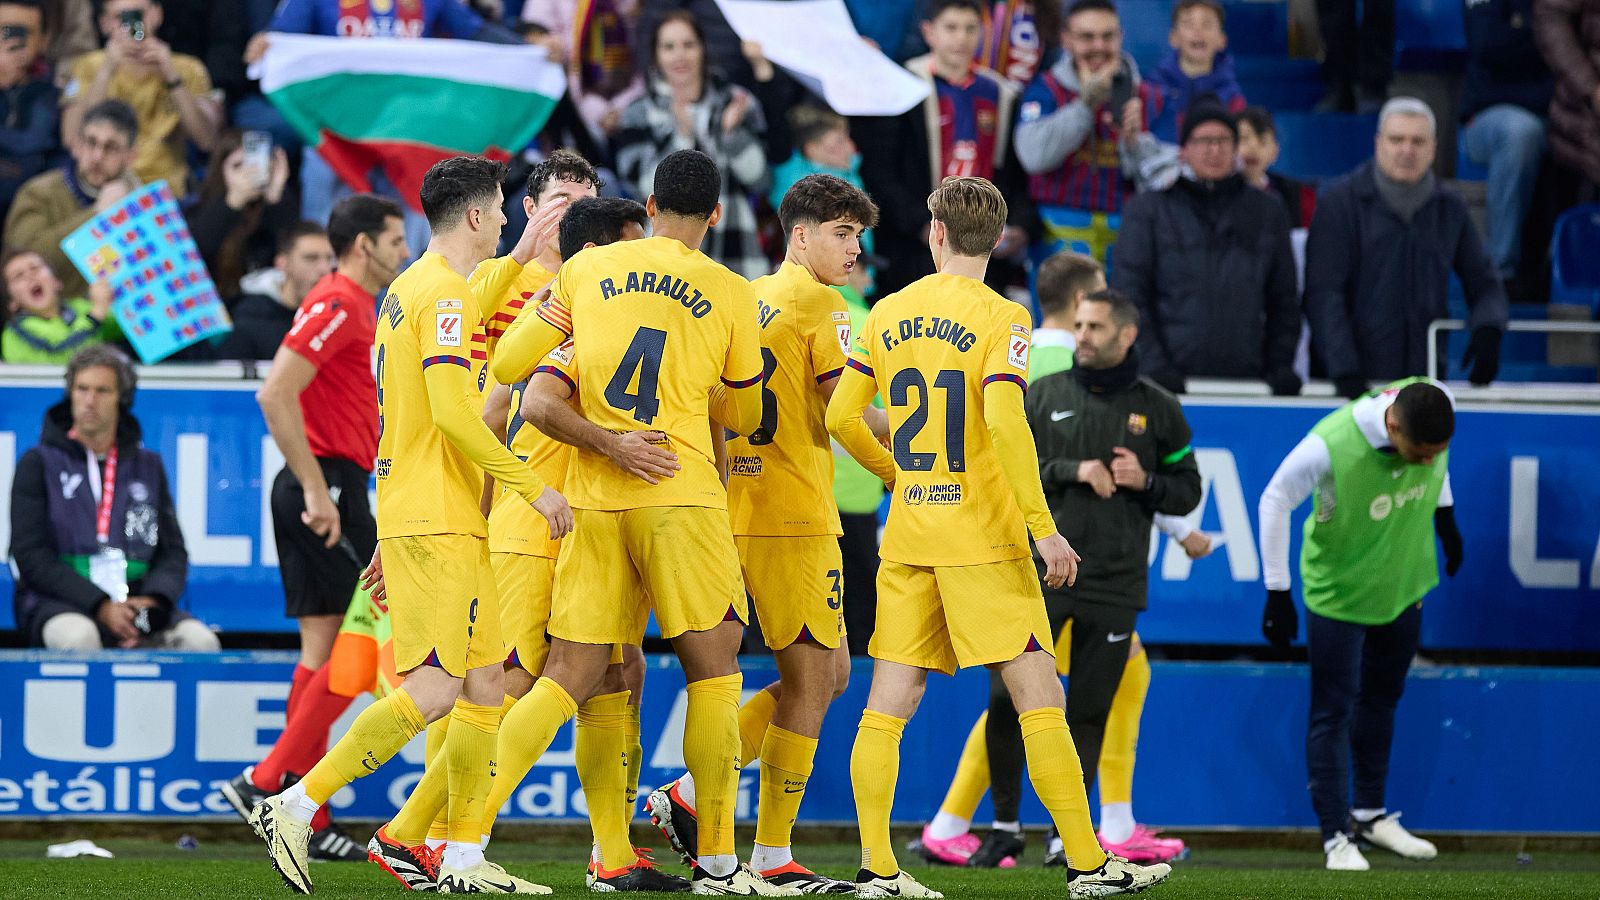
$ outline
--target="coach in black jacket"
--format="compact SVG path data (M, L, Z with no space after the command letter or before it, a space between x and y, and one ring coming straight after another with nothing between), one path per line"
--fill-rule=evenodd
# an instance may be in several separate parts
M1237 124L1219 104L1204 104L1191 109L1183 121L1181 153L1190 171L1167 190L1137 195L1126 207L1116 249L1111 281L1137 305L1144 323L1137 343L1141 370L1172 392L1183 393L1187 377L1264 379L1276 395L1295 395L1302 384L1291 368L1302 325L1288 215L1276 196L1249 187L1236 169Z
M1154 514L1187 515L1200 501L1201 479L1190 443L1191 433L1177 399L1152 381L1139 377L1135 342L1138 332L1138 310L1119 291L1107 290L1088 295L1080 302L1076 317L1076 364L1072 370L1043 377L1030 386L1025 406L1039 456L1043 486L1057 526L1082 557L1075 587L1043 590L1054 632L1071 618L1071 670L1068 685L1068 720L1088 784L1095 779L1106 719L1127 660L1137 614L1145 608L1148 549Z

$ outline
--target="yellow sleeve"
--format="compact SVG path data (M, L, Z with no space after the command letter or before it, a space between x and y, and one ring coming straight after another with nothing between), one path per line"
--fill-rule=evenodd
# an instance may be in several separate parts
M481 418L481 398L465 342L463 323L478 323L479 310L469 288L460 299L459 311L435 311L435 322L422 315L414 324L420 354L424 360L423 374L431 416L435 425L444 436L487 474L530 501L538 497L546 485L501 443Z
M571 295L565 285L571 266L563 266L550 285L549 291L542 298L537 295L526 304L500 337L490 362L490 373L499 383L512 384L525 380L544 357L573 335L569 302Z
M986 361L983 383L985 420L1003 473L1024 516L1031 535L1036 541L1054 535L1057 530L1044 497L1034 442L1027 420L1023 401L1026 388L1027 349L1031 341L1031 319L1028 312L1017 305L1002 323L1006 330L997 335Z
M862 418L864 412L879 390L864 350L858 344L854 355L850 357L827 408L826 425L828 431L857 461L887 484L895 481L896 469L893 456L875 437Z
M764 370L754 294L748 282L735 278L729 280L734 288L730 294L735 309L730 343L720 378L727 391L714 391L712 395L713 413L723 425L741 435L748 435L760 426L761 412L761 383Z
M846 357L850 353L851 335L849 312L843 297L837 292L830 289L825 292L830 296L813 308L815 312L808 324L808 341L815 380L820 383L832 377L842 376Z
M514 282L521 273L523 268L508 255L487 260L479 264L467 279L487 324L494 316L512 296L511 291Z

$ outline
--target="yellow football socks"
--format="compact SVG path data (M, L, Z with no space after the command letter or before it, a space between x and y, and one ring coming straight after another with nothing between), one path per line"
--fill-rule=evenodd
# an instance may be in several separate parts
M619 870L635 862L625 814L624 796L626 783L625 752L628 691L593 697L578 710L575 740L575 764L586 797L594 841L600 848L600 865L608 871Z
M740 740L740 766L748 766L759 757L763 747L765 734L773 720L778 700L770 691L764 689L755 693L740 707L738 717Z
M504 742L498 752L498 772L489 791L482 823L482 833L489 834L499 810L550 745L561 726L577 713L577 705L565 689L549 678L540 678L527 695L516 702L500 724Z
M1104 735L1103 748L1098 767L1099 791L1102 805L1117 803L1131 803L1133 774L1140 721L1151 676L1151 669L1147 655L1142 648L1128 661L1112 703Z
M446 716L427 726L423 774L400 809L387 825L387 833L390 838L407 846L422 844L425 838L442 840L446 838L448 823L445 810L449 791L448 776L439 753L445 742L451 716Z
M1080 761L1068 729L1063 709L1044 706L1019 715L1030 779L1036 793L1051 815L1064 845L1068 866L1079 871L1095 870L1104 863L1105 857L1091 823Z
M900 871L890 837L889 827L899 764L899 748L906 720L868 709L863 712L851 756L850 769L862 846L862 867L879 876L890 877Z
M325 803L338 789L379 768L425 727L424 718L415 703L403 689L398 689L387 697L379 700L358 715L349 730L303 778L301 785L307 797L319 806Z
M640 704L631 701L628 707L628 717L624 724L627 773L625 797L625 810L630 823L636 808L643 752L641 740Z
M793 826L812 770L818 741L772 725L766 729L764 742L760 754L761 763L759 805L755 843L771 847L787 847L791 844Z
M469 844L476 850L480 841L486 801L495 775L497 739L500 723L500 706L479 705L459 698L454 705L451 716L454 722L439 753L450 784L447 802L448 840L453 843Z
M980 801L990 786L990 775L986 737L987 709L979 717L968 735L954 776L939 811L960 819L970 822Z
M687 707L684 732L683 750L686 766L695 781L699 855L703 857L732 856L735 852L733 824L736 800L739 760L739 704L743 676L734 674L692 682L687 685Z

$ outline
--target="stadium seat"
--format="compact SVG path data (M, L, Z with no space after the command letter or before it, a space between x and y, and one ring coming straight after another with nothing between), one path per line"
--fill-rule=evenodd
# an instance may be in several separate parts
M1457 132L1457 158L1454 178L1458 181L1482 182L1487 180L1487 169L1472 161L1466 150L1465 143Z
M1397 68L1404 70L1457 70L1464 60L1466 51L1463 3L1459 0L1404 0L1396 4L1395 17L1396 52L1395 59Z
M1275 170L1302 181L1322 182L1347 173L1372 157L1377 124L1376 115L1286 112L1275 117L1281 154Z
M1551 302L1584 306L1600 317L1600 257L1595 251L1600 245L1600 204L1583 204L1567 211L1557 221L1552 249L1552 271Z
M1133 56L1141 72L1148 72L1155 68L1169 49L1168 37L1174 0L1126 0L1117 7L1123 33L1124 50Z
M1236 57L1244 55L1283 57L1288 54L1289 4L1280 0L1237 0L1224 4L1229 51Z
M1235 57L1236 72L1242 90L1249 104L1265 106L1276 113L1286 111L1310 111L1325 92L1319 65L1315 60L1270 56L1243 55Z

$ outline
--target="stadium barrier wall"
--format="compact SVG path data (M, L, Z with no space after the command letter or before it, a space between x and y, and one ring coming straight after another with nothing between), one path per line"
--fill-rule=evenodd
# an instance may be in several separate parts
M1600 628L1594 627L1600 593L1600 482L1593 467L1600 444L1600 406L1463 402L1449 468L1467 555L1464 569L1434 592L1422 642L1432 648L1600 651ZM185 604L200 619L223 631L291 632L295 625L284 617L268 504L269 485L283 463L254 401L255 381L220 379L177 383L145 381L135 406L149 444L163 454L192 561ZM1205 485L1204 500L1192 517L1224 543L1211 557L1192 563L1177 545L1158 534L1152 544L1149 611L1141 618L1140 631L1150 643L1259 644L1259 616L1264 597L1258 546L1257 500L1280 460L1335 403L1328 399L1187 398L1185 404ZM11 476L16 458L37 441L42 413L62 396L58 378L0 379L0 505L9 507ZM0 514L0 547L9 546L10 516ZM10 604L0 604L0 629L13 627ZM1308 502L1292 528L1295 555ZM0 597L9 596L11 572L0 573Z
M218 786L266 754L280 729L294 656L286 652L179 655L112 651L85 657L35 651L0 652L0 818L231 818ZM1600 781L1587 776L1600 730L1592 714L1600 670L1420 668L1413 671L1398 719L1388 806L1405 812L1405 825L1422 830L1600 832ZM1134 795L1139 821L1170 827L1311 827L1303 752L1308 692L1306 668L1299 664L1155 663L1140 736ZM936 812L971 724L988 697L985 673L967 670L952 678L933 676L920 713L905 731L895 811L899 821L918 823ZM849 689L828 714L800 822L854 822L848 759L870 678L869 661L858 659ZM671 657L650 657L642 712L643 792L682 772L681 738L686 704L682 671ZM567 725L512 799L502 820L572 820L586 813ZM391 763L336 795L332 802L339 817L381 820L391 816L419 776L424 743L420 735ZM750 766L739 779L738 816L748 820L754 811L760 773ZM750 658L744 664L747 692L775 678L771 658ZM1023 820L1037 825L1048 820L1026 785ZM362 698L334 729L340 735L366 699ZM977 821L990 817L986 799Z

